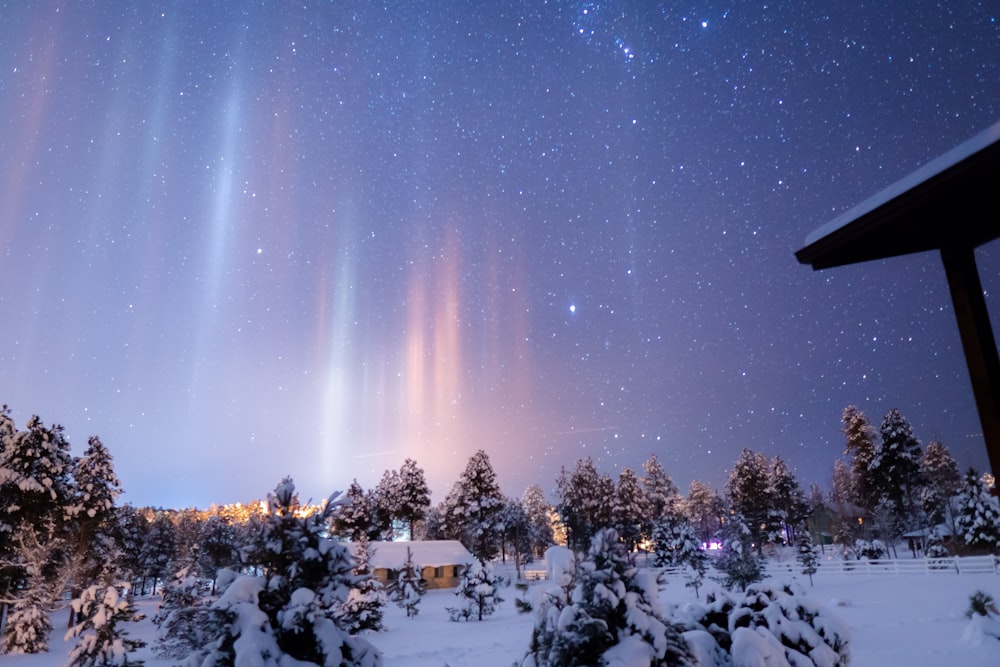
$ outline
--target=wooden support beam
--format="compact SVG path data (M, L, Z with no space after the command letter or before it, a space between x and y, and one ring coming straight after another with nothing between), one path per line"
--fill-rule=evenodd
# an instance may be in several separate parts
M974 248L966 245L952 247L942 247L940 251L947 277L982 428L988 456L993 473L1000 485L1000 361L975 260Z

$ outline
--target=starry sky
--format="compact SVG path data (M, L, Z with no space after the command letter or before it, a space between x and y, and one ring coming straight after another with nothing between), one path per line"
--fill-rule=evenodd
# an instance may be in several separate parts
M855 403L878 425L888 408L899 407L923 442L943 440L962 466L987 467L986 456L940 258L930 253L814 273L793 258L810 231L1000 119L1000 10L988 2L464 2L68 1L0 3L0 402L8 404L20 428L32 413L64 426L77 455L96 433L114 455L127 503L176 507L257 499L290 474L304 496L319 499L357 479L366 488L409 456L424 468L438 503L476 449L488 452L506 494L538 482L551 495L559 469L589 455L609 475L656 454L683 490L695 478L720 488L742 447L783 456L803 483L829 484L833 460L843 451L840 412ZM994 242L976 253L996 329L1000 251Z

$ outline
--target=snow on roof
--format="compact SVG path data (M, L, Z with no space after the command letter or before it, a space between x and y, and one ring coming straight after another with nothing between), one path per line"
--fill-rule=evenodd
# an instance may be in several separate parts
M938 175L978 152L1000 141L1000 122L996 122L985 130L967 140L940 156L932 160L914 172L884 189L810 233L805 240L806 248L850 223L858 218L915 188L933 177Z
M458 541L452 540L436 540L432 541L369 542L372 553L369 564L374 568L399 569L407 560L407 548L411 549L414 564L424 567L434 567L457 564L468 565L474 561L473 555ZM352 542L347 544L353 557L357 552L357 544Z

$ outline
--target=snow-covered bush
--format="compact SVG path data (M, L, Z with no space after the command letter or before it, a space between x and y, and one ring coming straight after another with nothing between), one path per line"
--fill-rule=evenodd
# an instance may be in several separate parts
M871 541L860 539L856 541L854 551L859 559L877 560L885 558L888 554L888 547L880 540L875 539Z
M529 652L522 664L526 667L560 667L621 664L657 667L695 665L686 643L675 625L660 614L657 601L658 585L655 576L647 570L637 570L613 529L603 529L594 536L589 552L572 569L570 589L563 588L557 580L536 607L536 617Z
M142 620L145 616L135 610L129 594L130 583L118 583L108 586L90 586L83 591L80 597L71 602L75 614L83 617L82 621L67 632L65 639L77 638L78 642L70 652L67 663L68 667L140 667L144 662L130 658L129 654L145 645L144 641L127 637L128 633L120 624Z
M976 645L982 644L984 639L991 638L1000 641L1000 612L993 597L982 591L976 591L970 598L970 604L965 613L966 617L970 619L962 638L965 643Z
M489 564L477 561L464 570L455 594L461 598L460 606L452 608L447 608L452 621L476 619L482 621L484 617L492 614L503 600L498 593L499 581Z
M733 667L764 665L776 667L844 667L850 663L848 627L806 595L798 584L775 586L754 584L741 595L722 593L711 596L705 605L690 604L681 612L688 630L683 634L693 653L699 658L701 667Z

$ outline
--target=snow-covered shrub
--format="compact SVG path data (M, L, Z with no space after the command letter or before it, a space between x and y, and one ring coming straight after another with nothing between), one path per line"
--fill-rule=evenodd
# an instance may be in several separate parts
M962 638L964 643L978 645L987 637L1000 641L1000 612L993 597L982 591L976 591L970 598L969 608L965 612L966 617L970 619Z
M70 652L67 663L68 667L139 667L144 663L140 660L130 659L129 654L145 645L144 641L127 637L128 633L120 624L142 620L144 615L136 611L129 595L130 583L117 583L110 586L91 586L84 590L79 598L72 601L72 608L75 614L83 617L82 621L67 632L65 639L77 638L78 642Z
M684 635L697 656L712 656L699 663L704 667L767 665L777 667L844 667L850 663L848 628L817 603L806 596L802 588L795 583L782 586L752 584L742 596L723 593L711 597L706 605L690 604L682 611L688 630Z
M477 561L464 570L458 587L454 593L462 599L460 606L453 608L447 608L452 621L476 619L482 621L484 617L492 614L503 600L498 593L499 581L489 564Z
M537 606L535 623L528 655L522 664L526 667L561 667L617 664L648 665L652 667L695 665L678 628L660 614L657 601L658 582L649 570L640 571L635 567L614 529L603 529L594 536L589 552L573 567L569 591L555 582Z
M858 560L864 559L873 560L877 560L885 558L888 554L888 549L884 542L880 540L869 540L860 539L856 541L854 550L857 555Z

